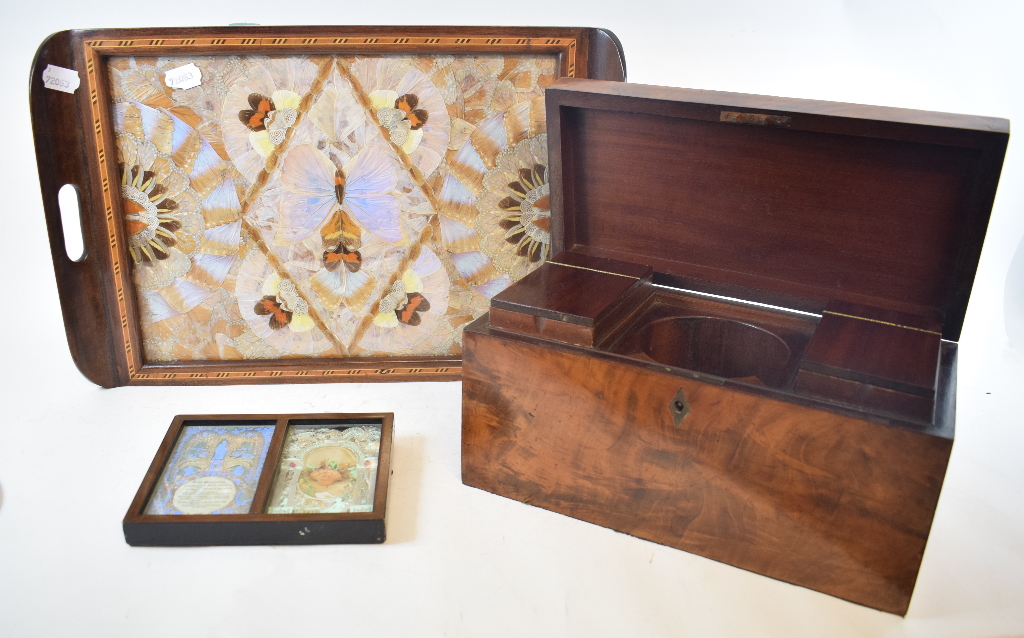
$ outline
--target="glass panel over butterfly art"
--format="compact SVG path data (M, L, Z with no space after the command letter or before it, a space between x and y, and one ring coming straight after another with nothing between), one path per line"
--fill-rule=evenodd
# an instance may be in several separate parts
M290 422L266 510L270 514L350 513L373 512L378 468L382 427L380 422L365 422L304 420Z
M207 423L187 423L183 426L146 506L144 513L155 515L181 515L244 514L250 511L260 475L268 453L275 428L275 421L257 421L233 423L219 421Z
M333 357L461 355L461 327L487 311L491 297L532 270L548 256L551 235L543 90L558 76L557 54L451 55L184 56L107 58L125 227L146 362ZM191 63L201 70L202 84L185 90L170 89L164 82L166 72Z

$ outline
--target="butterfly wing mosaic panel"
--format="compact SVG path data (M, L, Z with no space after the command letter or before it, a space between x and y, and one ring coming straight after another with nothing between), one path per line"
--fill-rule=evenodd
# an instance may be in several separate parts
M491 297L528 273L549 255L550 219L543 91L556 77L556 55L324 56L113 57L108 66L124 221L146 362L334 357L461 355L461 327L487 311ZM203 74L201 85L180 91L165 85L166 72L193 62Z

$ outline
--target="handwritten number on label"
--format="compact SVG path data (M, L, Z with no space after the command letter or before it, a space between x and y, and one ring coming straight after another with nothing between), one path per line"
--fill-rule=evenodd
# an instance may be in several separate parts
M81 83L77 71L53 65L48 65L44 71L42 77L44 82L44 86L53 90L69 93L74 93Z
M202 83L202 74L200 69L193 62L170 70L165 75L165 84L169 87L181 90L192 88L198 86Z

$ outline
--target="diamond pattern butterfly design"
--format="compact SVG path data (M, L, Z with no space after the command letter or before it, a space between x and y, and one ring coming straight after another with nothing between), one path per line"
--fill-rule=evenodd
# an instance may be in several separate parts
M112 58L109 64L124 216L136 296L143 310L141 330L146 361L302 357L461 355L461 327L486 311L492 296L529 272L547 257L550 238L543 90L555 77L555 55L353 56ZM185 90L168 89L160 80L165 72L190 61L203 69L203 85Z

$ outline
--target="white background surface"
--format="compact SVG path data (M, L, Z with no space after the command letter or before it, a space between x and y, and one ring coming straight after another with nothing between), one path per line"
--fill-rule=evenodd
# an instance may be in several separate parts
M906 620L465 487L460 482L460 384L323 385L204 388L96 388L75 370L67 350L44 226L30 131L26 86L32 55L47 34L65 28L203 25L251 22L266 24L466 24L601 26L615 31L624 44L630 81L1007 117L1024 124L1022 3L892 0L612 2L505 0L470 10L467 2L190 1L95 3L3 1L0 67L0 254L3 260L4 354L0 377L0 636L541 636L1024 636L1024 418L1024 252L1010 266L1024 231L1024 161L1019 138L1010 145L961 344L956 443L914 597ZM386 545L359 546L145 549L126 546L120 522L171 419L177 413L295 412L394 411L396 436ZM1010 325L1019 349L1010 346L1005 326Z

